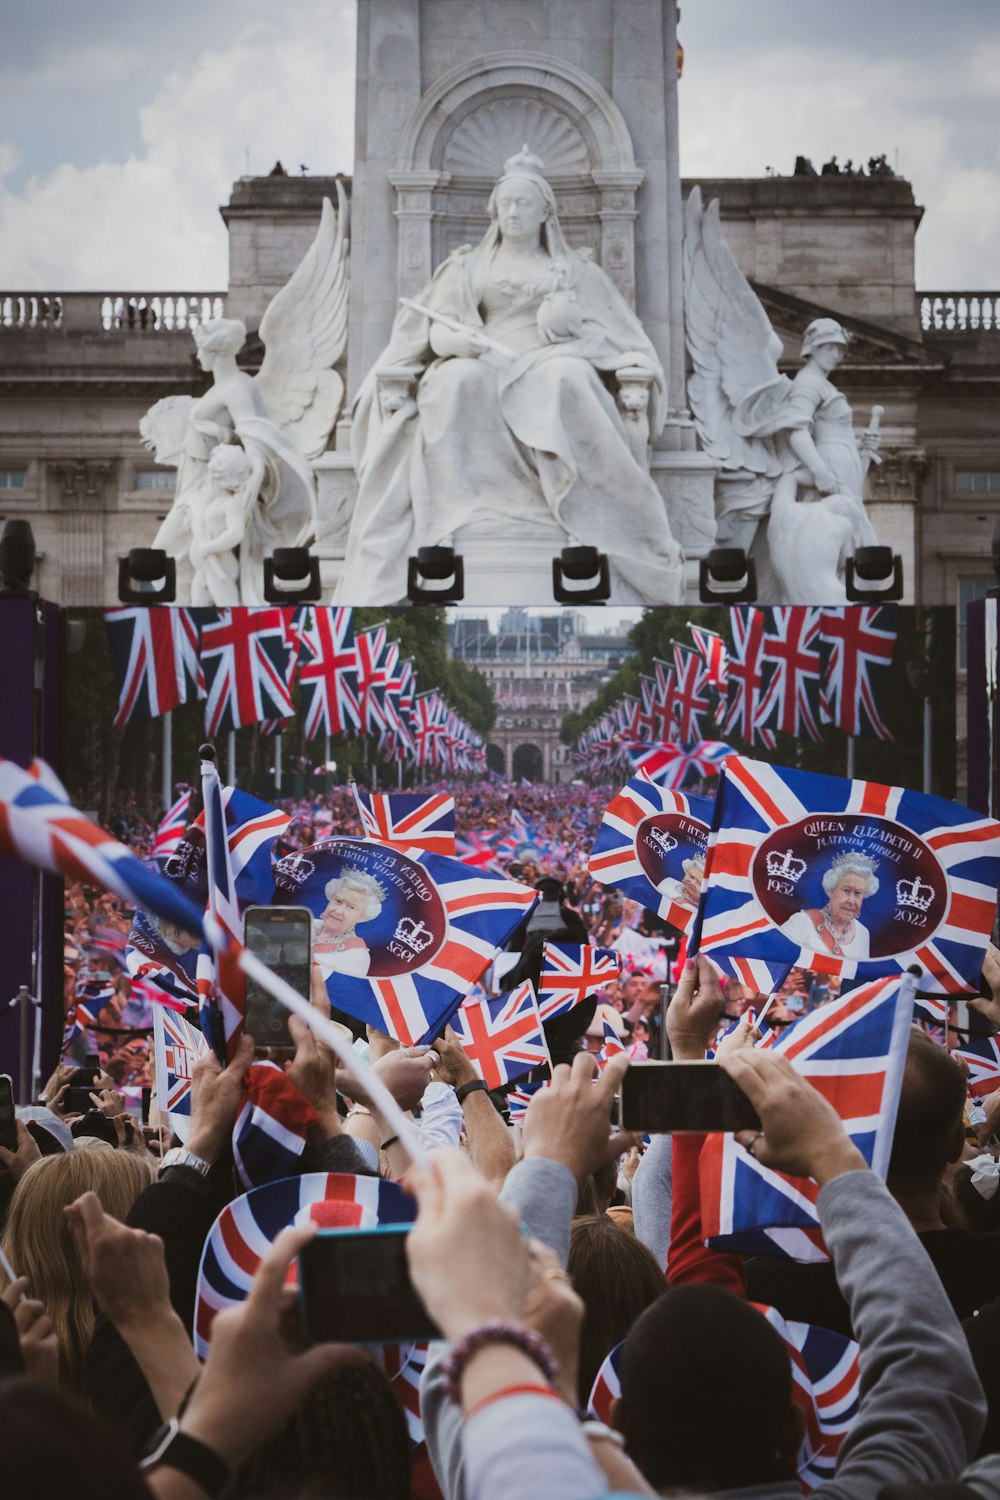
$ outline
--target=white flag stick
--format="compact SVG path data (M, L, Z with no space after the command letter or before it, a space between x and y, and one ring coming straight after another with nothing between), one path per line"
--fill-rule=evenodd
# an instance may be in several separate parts
M768 998L760 1013L757 1017L754 1024L755 1029L759 1027L768 1010L776 998L776 994L772 994Z

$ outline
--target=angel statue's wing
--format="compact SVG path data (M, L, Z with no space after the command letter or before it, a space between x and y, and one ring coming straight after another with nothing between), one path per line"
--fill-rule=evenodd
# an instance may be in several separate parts
M735 260L721 231L717 199L704 210L699 187L692 188L685 211L684 273L686 338L693 369L688 384L688 398L703 448L726 468L776 477L783 467L772 439L764 435L776 431L772 419L787 397L792 383L776 367L783 347L760 302Z
M271 417L286 428L305 458L315 458L324 450L343 403L344 381L332 367L342 356L346 345L349 283L348 269L347 202L342 182L337 182L338 206L336 217L329 199L324 198L320 226L314 242L287 284L275 295L264 314L259 331L266 352L257 380Z

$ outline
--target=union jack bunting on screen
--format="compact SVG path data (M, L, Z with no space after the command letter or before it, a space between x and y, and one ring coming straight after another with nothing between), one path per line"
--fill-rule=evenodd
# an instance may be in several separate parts
M71 881L79 881L119 895L132 909L139 905L193 935L201 932L201 913L173 883L71 806L67 794L50 768L37 760L27 772L10 761L0 760L0 851Z
M775 1308L754 1304L784 1341L792 1369L792 1400L801 1410L804 1421L804 1433L798 1456L797 1475L806 1493L834 1476L840 1448L856 1420L860 1402L860 1349L857 1342L842 1335L810 1324L785 1320Z
M637 850L637 841L642 840L655 857L664 846L678 847L681 828L666 830L658 826L668 821L660 816L665 813L690 823L692 833L697 832L706 842L712 814L711 800L664 790L642 772L638 772L609 804L603 816L598 836L588 862L591 878L607 886L615 887L682 931L687 931L694 916L694 906L679 901L680 889L677 878L661 880L657 886L652 883Z
M64 1048L78 1038L84 1031L95 1023L101 1012L116 996L115 982L106 975L78 978L75 988L74 1002L66 1015L66 1029L63 1040Z
M497 1000L468 1001L459 1008L451 1023L477 1073L491 1089L500 1088L536 1068L551 1065L551 1060L532 983L527 981Z
M205 683L199 660L199 629L193 610L177 607L143 606L104 610L104 616L111 657L119 692L118 707L113 723L117 729L130 721L158 717L191 700L205 697Z
M292 718L293 709L289 688L287 621L289 608L237 607L204 612L201 633L201 661L205 674L206 688L205 731L208 736L270 719Z
M354 794L365 837L381 843L389 843L401 849L415 849L448 856L456 854L454 797L441 793L376 793L367 791L355 783Z
M274 1181L246 1193L230 1202L217 1218L206 1239L199 1266L193 1331L195 1350L201 1360L207 1357L211 1336L211 1327L217 1312L245 1301L260 1263L280 1231L287 1226L318 1222L322 1228L374 1228L379 1224L411 1224L416 1217L416 1201L396 1183L378 1178L339 1174L309 1173Z
M976 990L994 917L1000 870L1000 824L945 799L865 781L827 777L736 757L727 762L716 802L701 904L692 933L692 947L720 963L735 958L798 966L823 973L866 979L921 966L920 989L957 996ZM867 850L878 885L866 896L861 926L865 956L850 957L820 932L828 888L820 886L820 871L829 869L835 856ZM812 869L800 856L812 851ZM762 901L772 902L770 917Z
M763 727L760 721L760 708L762 693L765 687L765 674L762 653L765 619L764 612L753 606L733 606L729 612L733 644L728 667L729 698L727 702L720 701L717 719L727 737L736 736L750 746L757 742L771 749L777 744L773 731Z
M890 741L893 737L883 720L879 698L883 690L888 688L888 668L892 665L898 630L898 609L893 605L873 606L858 605L823 609L821 613L821 637L827 649L820 704L823 719L849 735L869 735Z
M756 721L757 727L766 725L798 738L803 732L816 742L823 738L819 727L821 674L820 639L821 610L805 606L776 606L768 610L761 645L760 659L764 669L770 668L770 676L759 700Z
M968 1092L975 1099L981 1099L995 1092L1000 1086L1000 1036L992 1036L968 1041L953 1049L952 1055L968 1068Z
M245 1012L246 978L238 963L242 933L241 915L228 839L222 787L214 761L202 761L203 810L208 886L208 910L221 936L221 942L203 943L198 960L197 982L199 994L202 1030L215 1050L224 1049L219 1061L231 1061L242 1036Z
M172 806L168 809L156 831L150 850L150 856L154 859L163 859L175 854L183 836L187 824L192 795L191 788L185 788Z
M187 1137L191 1115L191 1086L194 1067L197 1060L208 1052L208 1044L200 1031L182 1016L157 1005L153 1012L154 1036L158 1104L161 1111L167 1113L171 1129L183 1142Z
M699 654L680 645L674 645L675 672L675 689L674 708L676 720L676 731L671 737L683 743L700 740L702 733L702 717L709 712L710 704L707 692L708 680L703 661Z
M874 1171L884 1178L888 1165L912 1016L914 983L911 975L877 979L791 1023L769 1050L784 1057L826 1098L843 1121L844 1128ZM815 1205L820 1190L812 1180L793 1178L766 1168L742 1148L731 1134L708 1136L700 1158L703 1230L708 1244L720 1249L784 1255L797 1260L827 1259Z
M294 1175L306 1144L308 1130L320 1121L314 1107L285 1072L274 1063L260 1061L251 1065L246 1077L243 1101L233 1128L232 1143L234 1165L239 1181L245 1189Z
M724 697L726 692L728 679L728 651L724 640L719 634L706 628L688 623L696 648L702 657L708 682Z
M300 626L302 645L298 676L303 702L302 724L306 738L356 731L360 726L360 711L358 703L357 661L353 625L353 611L348 607L307 606L303 608Z
M622 969L622 955L613 949L581 944L545 942L544 946L538 996L539 1011L543 1021L567 1012L585 1000L604 984L619 977Z

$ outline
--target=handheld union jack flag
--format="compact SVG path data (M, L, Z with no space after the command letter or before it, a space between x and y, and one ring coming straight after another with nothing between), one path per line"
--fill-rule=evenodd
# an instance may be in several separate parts
M624 1340L613 1348L603 1361L594 1382L588 1401L588 1415L602 1422L606 1425L610 1425L612 1403L621 1397L620 1365L625 1345Z
M607 807L588 864L590 876L605 885L614 887L686 933L694 917L701 883L711 818L710 800L668 791L656 786L644 772L635 775Z
M224 1049L219 1061L231 1061L242 1036L245 1012L246 978L238 963L242 932L240 910L228 841L222 787L214 760L203 760L201 764L209 912L223 941L210 947L205 941L199 954L197 983L201 1004L201 1028L216 1050Z
M760 743L768 748L774 748L776 741L773 731L762 726L760 711L762 695L765 685L765 670L762 656L765 620L764 612L753 606L733 606L729 612L733 643L727 674L730 690L728 703L720 703L717 720L722 726L724 735L738 737L748 744Z
M625 749L631 770L645 774L651 780L672 789L680 789L693 772L700 780L717 775L726 758L734 753L730 745L716 741L701 741L694 745L627 743Z
M199 631L194 611L184 608L144 606L106 609L104 615L111 656L119 691L118 707L113 723L117 729L130 721L162 716L187 701L205 696L205 681L199 661Z
M201 914L175 885L80 813L70 803L67 794L50 768L37 760L27 772L10 761L0 760L0 851L54 874L101 888L121 897L130 907L142 907L191 934L201 933Z
M510 1123L522 1121L526 1114L532 1099L539 1090L548 1086L550 1080L523 1082L506 1093Z
M499 1088L536 1068L551 1065L551 1058L543 1030L537 1002L531 980L527 981L497 1000L468 1001L459 1008L451 1023L477 1073L491 1089Z
M886 673L892 663L898 631L898 611L894 605L862 606L824 608L821 613L821 636L828 650L820 701L822 719L852 736L870 735L891 741L893 737L883 720L877 693L876 672Z
M200 1031L182 1016L158 1005L153 1012L154 1036L154 1052L156 1063L157 1096L160 1111L168 1116L171 1130L183 1141L187 1138L191 1116L191 1086L194 1067L197 1060L208 1052L208 1044Z
M289 815L235 787L220 787L230 865L241 910L247 904L270 904L273 894L273 879L271 871L273 843L285 832L290 820ZM205 814L202 810L165 873L184 883L190 889L197 889L200 898L207 902L208 894L205 871Z
M74 1002L66 1017L66 1029L62 1044L64 1049L96 1022L101 1012L116 996L115 982L105 975L77 979Z
M299 665L299 679L303 700L303 728L307 739L357 730L361 723L358 699L357 660L354 636L352 610L348 607L304 607L301 628L303 648Z
M858 988L791 1024L769 1050L784 1057L825 1096L842 1120L844 1128L873 1170L884 1179L888 1165L912 1016L914 981L910 975L879 979ZM815 1183L769 1170L743 1149L731 1134L708 1136L700 1159L703 1229L708 1243L720 1249L784 1255L797 1260L827 1260L815 1204L820 1190Z
M760 660L764 668L771 667L769 680L759 700L756 721L757 726L768 725L797 738L803 731L816 742L823 738L819 725L821 672L820 643L821 610L805 606L777 606L768 610L766 627L761 642Z
M192 795L191 789L186 787L181 792L174 804L168 809L156 831L149 853L153 859L164 859L176 854L187 824Z
M232 1139L234 1166L239 1180L245 1189L294 1175L307 1142L308 1129L320 1122L314 1107L285 1072L274 1063L261 1061L253 1063L247 1073L243 1101L234 1125Z
M840 1448L856 1420L860 1404L860 1347L857 1342L842 1335L810 1324L788 1321L774 1308L754 1304L781 1337L789 1356L792 1372L792 1400L801 1410L804 1421L804 1433L798 1456L797 1475L806 1494L834 1476Z
M727 691L728 679L728 654L725 642L721 636L715 632L689 622L689 626L696 648L702 657L708 682L724 697Z
M967 1067L968 1073L968 1091L972 1098L980 1100L1000 1089L1000 1036L991 1036L975 1040L971 1040L953 1049L952 1055Z
M208 736L274 718L281 719L294 715L289 688L287 622L288 608L239 607L205 612L201 633L201 658L207 688L205 730Z
M354 794L365 838L404 849L408 848L449 856L456 855L455 826L455 802L452 796L439 793L375 793L367 791L354 784Z
M622 955L613 949L580 944L545 942L543 952L538 999L539 1011L543 1022L567 1012L585 1000L603 985L619 977L622 969Z
M626 1046L605 1016L603 1020L603 1029L604 1043L597 1059L599 1072L603 1072L605 1066L611 1058L626 1051Z
M957 996L976 989L994 919L1000 870L1000 824L944 799L868 782L827 777L737 758L727 762L715 808L701 905L692 933L692 948L721 963L736 958L791 965L847 978L897 974L919 964L922 989Z

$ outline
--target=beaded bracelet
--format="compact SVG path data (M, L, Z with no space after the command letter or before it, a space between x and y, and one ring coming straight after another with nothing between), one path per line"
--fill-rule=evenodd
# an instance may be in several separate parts
M461 1405L461 1381L465 1366L473 1355L489 1344L504 1343L519 1349L537 1365L551 1385L557 1384L559 1364L549 1344L537 1333L521 1325L493 1319L475 1327L453 1344L442 1365L442 1372L447 1394L455 1404Z

